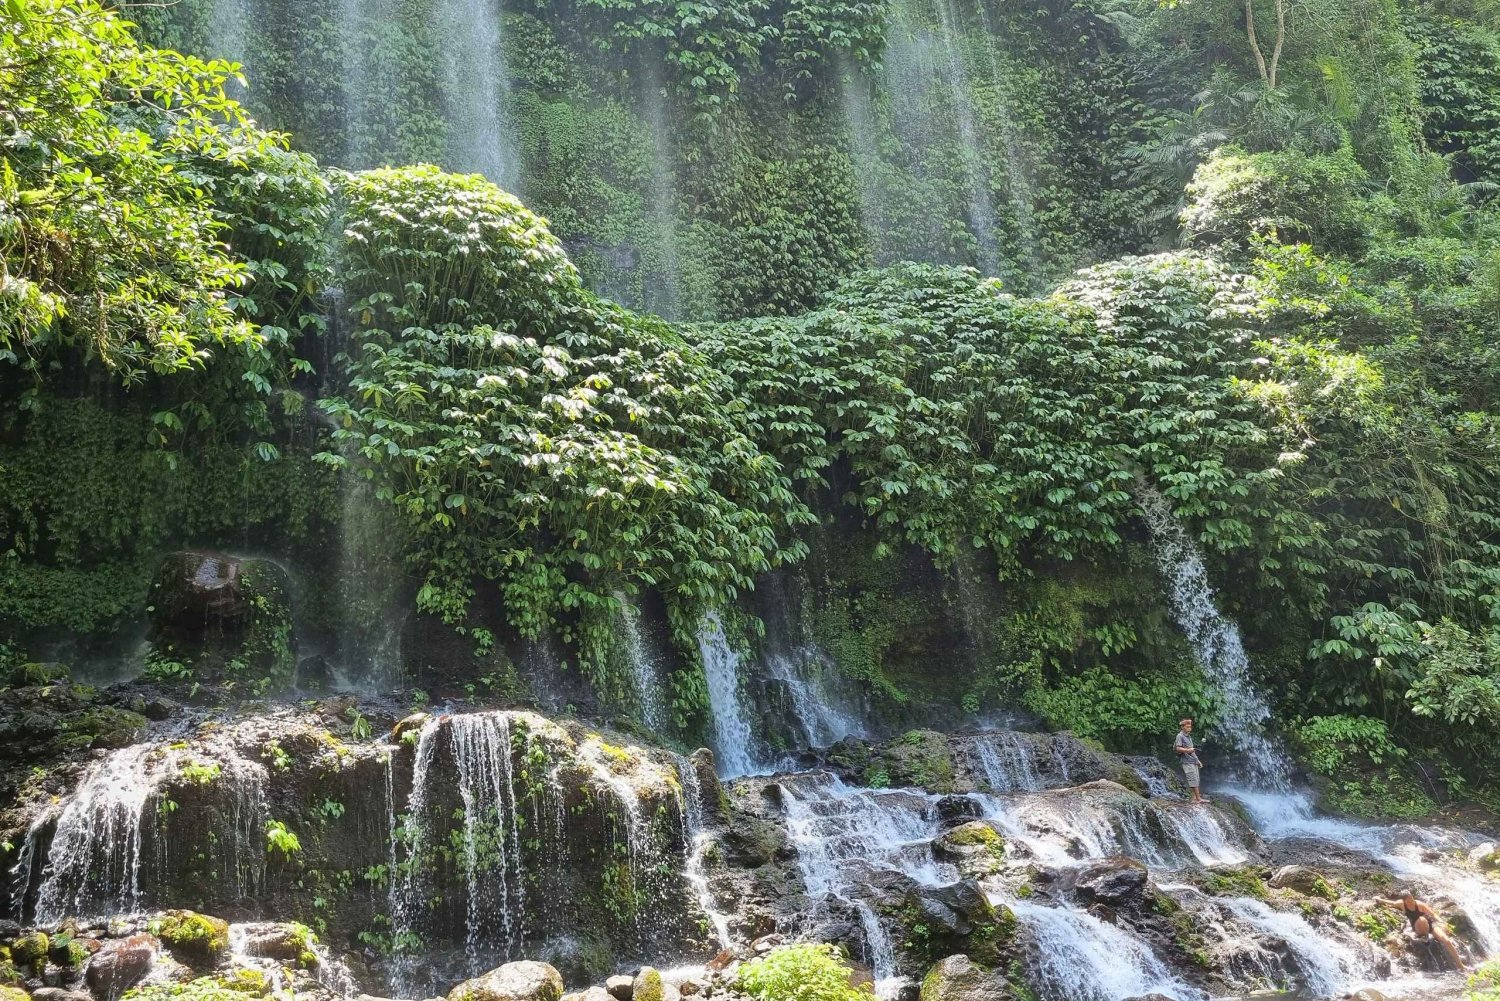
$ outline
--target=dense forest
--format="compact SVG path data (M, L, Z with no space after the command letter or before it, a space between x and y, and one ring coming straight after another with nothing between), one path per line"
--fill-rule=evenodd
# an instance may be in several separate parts
M357 745L410 709L507 706L503 725L409 726L404 862L329 858L320 883L304 861L294 818L385 824L385 802L351 806L379 763L354 751L344 799L322 787L278 821L256 871L300 921L316 899L391 968L364 983L410 998L439 984L397 961L446 903L421 852L468 864L468 939L524 959L525 933L478 924L476 807L465 792L452 840L421 825L424 755L501 746L508 791L496 792L501 911L522 885L582 901L591 891L528 884L517 769L534 753L585 773L613 749L586 725L648 743L629 777L692 850L678 756L708 744L726 781L814 753L845 791L778 785L786 809L901 786L968 794L948 739L998 727L1067 741L1059 784L1147 781L1105 755L1164 755L1183 716L1245 782L1312 789L1322 810L1358 818L1494 825L1500 794L1500 12L1492 0L512 0L181 0L167 4L3 0L0 19L0 675L12 918L40 923L92 913L51 899L68 815L48 820L55 861L33 873L39 805L188 705L231 713L354 692L322 726ZM628 807L569 849L630 851L587 877L627 896L598 931L616 957L656 960L689 931L639 928L655 858ZM1022 991L1024 978L989 937L936 946L904 904L876 908L908 936L885 971L868 921L862 946L883 997L893 970L919 978L961 954ZM744 964L731 988L764 1001L841 1001L841 952L801 944ZM1242 984L1159 898L1154 914L1209 998ZM724 807L746 869L767 824L759 786ZM1028 882L979 928L1046 927ZM392 896L388 915L326 878L369 866ZM180 869L150 907L222 904ZM1043 1001L1129 997L1038 977ZM750 920L745 890L736 931L788 933L785 915ZM559 814L594 801L567 779L558 784ZM938 987L922 1001L992 997L976 987ZM1500 948L1471 913L1475 959ZM1224 822L1271 832L1253 804ZM866 919L851 890L838 890L851 929ZM1468 990L1500 997L1499 972ZM799 926L797 940L849 943ZM786 993L823 976L827 993Z

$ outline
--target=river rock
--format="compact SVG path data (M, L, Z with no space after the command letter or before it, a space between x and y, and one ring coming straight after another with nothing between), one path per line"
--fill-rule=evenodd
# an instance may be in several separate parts
M1301 865L1286 865L1277 870L1267 882L1270 887L1278 889L1288 889L1306 895L1322 896L1329 885L1324 877L1317 870Z
M607 992L618 1001L632 1001L633 995L634 978L627 975L616 975L608 978L605 985Z
M571 993L563 996L562 1001L618 1001L613 995L603 987L593 986L581 992Z
M135 933L125 938L107 942L92 958L87 967L85 979L92 994L103 1001L113 1001L144 978L151 968L163 945L155 936L145 933Z
M1003 868L1005 857L1005 840L988 822L973 820L947 830L933 841L931 849L935 858L955 864L963 875L977 878L994 874Z
M968 796L948 795L938 800L935 806L936 817L946 826L959 825L982 817L982 810L978 802Z
M1014 994L1008 982L999 974L981 969L968 956L959 954L947 957L931 968L920 987L920 1001L1011 1001Z
M1345 996L1350 1001L1388 1001L1387 996L1380 991L1372 988L1365 988Z
M32 1001L93 1001L92 995L86 992L53 987L43 987L31 993Z
M32 995L29 995L26 990L20 987L12 985L0 985L0 1001L31 1001Z
M221 919L188 910L174 910L150 921L150 931L162 941L175 958L192 967L212 967L224 959L229 953L229 924Z
M557 970L548 964L529 961L520 961L506 964L485 974L462 983L451 990L447 996L447 1001L560 1001L563 994L563 981Z
M1074 885L1075 890L1085 901L1102 903L1115 907L1138 905L1143 898L1148 882L1149 874L1146 866L1138 861L1128 858L1110 858L1092 864L1080 870Z
M639 971L633 983L632 992L632 1001L679 1001L680 995L674 985L666 982L658 970L647 965Z
M1124 1001L1173 1001L1173 999L1167 996L1159 994L1151 994L1140 996L1124 999Z

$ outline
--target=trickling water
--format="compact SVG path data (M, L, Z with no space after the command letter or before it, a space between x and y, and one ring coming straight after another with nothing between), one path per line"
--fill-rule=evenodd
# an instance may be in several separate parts
M510 92L502 35L502 11L499 0L438 0L435 16L440 40L442 97L449 128L449 168L459 172L477 172L501 186L513 191L519 180L519 161L507 116Z
M765 674L783 685L791 700L793 713L800 729L804 746L811 748L828 747L851 735L863 734L865 730L862 722L841 708L832 694L825 690L822 680L825 657L814 647L802 647L788 653L772 652L764 659ZM818 671L817 677L808 677L811 671Z
M449 723L452 752L458 774L458 792L463 804L463 869L467 892L466 950L472 969L477 970L496 943L513 952L525 942L525 905L524 872L513 770L510 719L504 713L476 713L452 717Z
M723 777L736 777L754 773L761 768L752 749L754 737L741 697L739 672L740 656L730 646L717 612L706 615L699 632L698 642L707 683L714 736L714 749L719 772Z
M1207 994L1181 981L1143 941L1083 910L1045 906L1021 899L996 899L1010 908L1037 949L1030 969L1045 1001L1118 1001L1122 998L1163 995L1184 1001L1206 998Z
M661 256L661 281L659 286L645 288L645 308L669 319L680 316L681 274L679 259L677 223L677 182L675 158L675 137L657 66L653 64L646 67L642 75L645 117L651 133L652 169L649 202L659 233L659 249Z
M431 793L429 788L438 741L440 720L434 716L425 722L419 734L413 767L412 783L400 829L400 839L405 845L404 859L394 868L389 888L389 908L395 952L392 961L392 979L399 996L415 997L422 986L414 982L415 966L414 946L419 940L419 932L433 888L433 871L428 856L433 849L431 828L428 822Z
M216 55L241 65L241 72L250 82L254 82L254 69L249 59L248 28L257 21L250 8L250 0L213 0L209 16L209 42L213 46ZM245 99L245 88L237 81L232 81L226 87L226 93L237 100Z
M141 870L142 866L143 822L146 808L165 777L159 763L162 754L153 744L140 744L112 753L92 766L58 815L37 899L36 920L42 924L54 924L69 915L102 915L140 910L142 903ZM39 820L27 834L26 864L36 864L35 843L45 822Z
M1035 791L1044 789L1044 783L1036 765L1033 744L1023 735L1010 730L996 733L980 735L973 739L972 747L980 770L992 792Z
M658 733L667 725L666 707L663 699L661 670L647 643L639 622L640 610L621 592L613 595L620 606L621 629L635 684L642 722Z
M1330 935L1320 933L1299 914L1275 910L1263 901L1250 898L1224 898L1219 903L1256 930L1284 944L1292 958L1299 987L1306 993L1320 997L1333 997L1341 994L1373 974L1368 955L1361 956ZM1266 965L1274 969L1274 962Z
M1168 595L1173 614L1195 651L1205 674L1218 690L1223 705L1217 726L1245 756L1256 781L1271 788L1287 789L1290 761L1266 734L1265 726L1271 715L1270 707L1251 679L1250 664L1237 627L1218 611L1202 557L1163 496L1143 483L1136 493L1151 534L1154 552L1168 587Z
M697 771L692 762L686 759L679 759L677 765L680 789L680 812L683 820L685 856L684 873L700 908L709 920L714 930L716 944L721 949L732 949L733 943L729 928L728 915L720 910L710 888L704 864L708 853L715 845L713 834L706 828L703 811L703 790Z

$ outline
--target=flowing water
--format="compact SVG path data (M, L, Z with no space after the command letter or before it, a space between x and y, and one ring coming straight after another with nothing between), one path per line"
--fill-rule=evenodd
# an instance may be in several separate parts
M436 54L441 63L439 78L449 133L448 167L458 172L478 172L507 190L515 191L520 179L519 160L508 115L510 95L502 29L503 10L497 0L437 0L434 6L436 36L443 41Z
M662 688L663 681L661 668L641 629L639 609L621 592L614 595L620 606L620 631L632 672L642 723L654 731L661 732L668 723L667 707Z
M741 657L730 645L718 613L710 613L705 618L699 632L698 642L707 683L717 766L721 776L732 777L752 774L761 769L755 749L756 742L743 701L740 673Z
M692 889L699 907L708 919L714 931L715 942L720 949L729 949L735 944L729 925L729 915L720 909L711 889L705 869L705 862L709 853L715 848L714 833L707 828L704 815L702 786L696 767L687 759L679 759L680 812L683 819L685 855L684 862L684 875Z
M1202 556L1163 496L1142 483L1136 494L1151 534L1153 548L1167 589L1167 596L1176 621L1192 645L1208 680L1217 690L1222 704L1217 727L1246 758L1254 782L1271 788L1287 789L1290 760L1265 732L1271 713L1269 704L1252 681L1250 664L1237 627L1218 610Z

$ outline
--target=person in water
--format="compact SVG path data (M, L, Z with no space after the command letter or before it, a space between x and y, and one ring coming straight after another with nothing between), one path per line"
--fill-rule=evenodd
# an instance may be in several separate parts
M1466 966L1459 954L1456 945L1443 929L1442 923L1435 911L1430 905L1415 898L1411 889L1404 889L1399 899L1374 898L1377 904L1401 912L1408 920L1412 933L1418 940L1425 941L1436 940L1445 950L1456 969L1464 970Z
M1202 797L1200 789L1200 771L1202 764L1196 752L1192 737L1193 722L1191 718L1180 721L1180 729L1174 743L1174 749L1179 759L1191 797L1190 801L1195 804L1212 802Z

